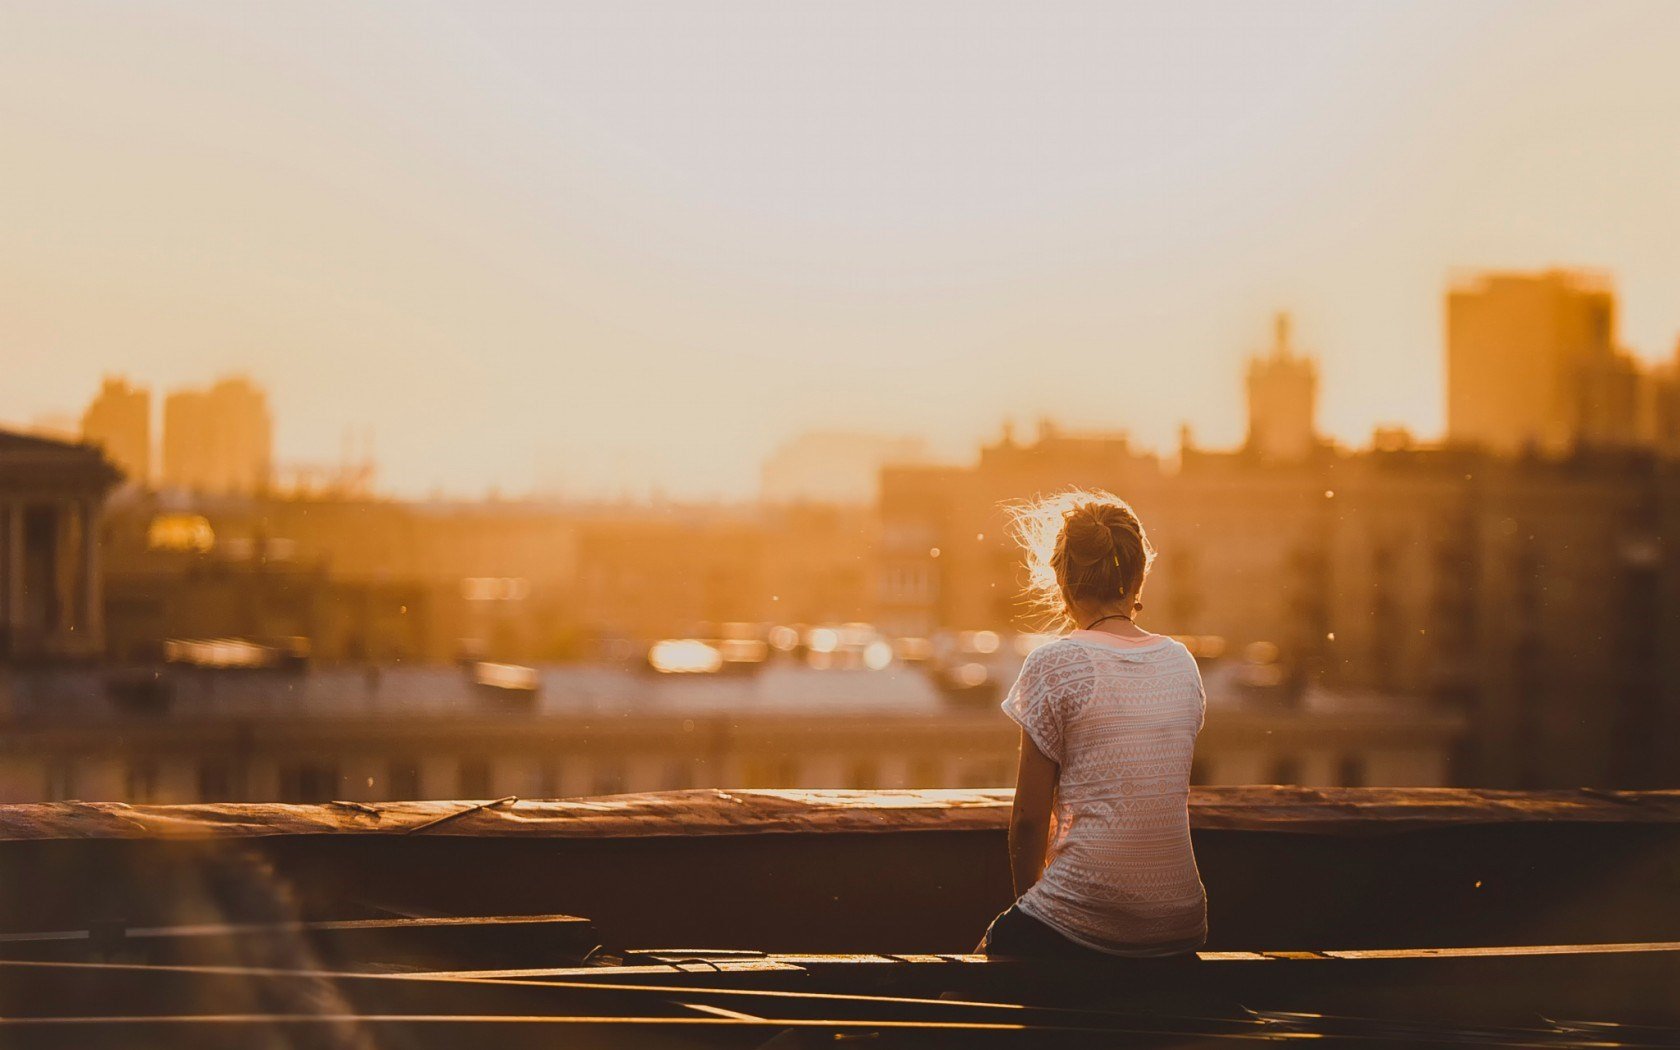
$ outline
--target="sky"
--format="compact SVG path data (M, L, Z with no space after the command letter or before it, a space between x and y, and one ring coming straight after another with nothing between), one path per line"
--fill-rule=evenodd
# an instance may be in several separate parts
M270 390L280 461L334 461L348 429L372 435L383 487L396 494L558 491L576 495L750 496L772 448L810 428L921 436L943 454L965 459L1007 419L1126 431L1169 450L1182 420L1206 446L1241 440L1243 357L1266 345L1273 311L1292 311L1299 343L1321 359L1321 427L1351 445L1393 421L1430 436L1442 427L1442 291L1455 272L1585 266L1615 276L1624 343L1647 360L1673 355L1680 319L1680 4L1503 2L1283 3L693 2L109 3L0 1L0 421L77 414L108 373L163 390L245 372Z

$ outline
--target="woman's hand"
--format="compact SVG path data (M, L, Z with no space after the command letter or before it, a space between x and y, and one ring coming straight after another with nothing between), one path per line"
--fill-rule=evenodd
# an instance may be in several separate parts
M1009 849L1014 890L1017 899L1039 879L1045 862L1052 804L1059 773L1058 765L1043 754L1024 729L1021 733L1016 787L1009 830Z

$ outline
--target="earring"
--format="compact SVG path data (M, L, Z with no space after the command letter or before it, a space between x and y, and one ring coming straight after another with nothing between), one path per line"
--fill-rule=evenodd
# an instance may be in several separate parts
M1134 613L1142 611L1144 607L1142 601L1135 601L1133 604Z

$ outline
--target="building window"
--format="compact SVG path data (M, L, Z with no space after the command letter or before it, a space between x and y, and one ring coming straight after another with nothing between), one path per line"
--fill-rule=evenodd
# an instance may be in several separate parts
M460 799L488 799L492 797L490 762L484 759L463 759L459 768Z
M420 763L416 760L411 758L398 758L391 761L388 770L385 797L387 801L418 800L422 796Z
M320 761L305 761L283 764L280 769L279 786L280 800L284 802L303 803L314 803L332 801L339 793L339 772L336 764Z

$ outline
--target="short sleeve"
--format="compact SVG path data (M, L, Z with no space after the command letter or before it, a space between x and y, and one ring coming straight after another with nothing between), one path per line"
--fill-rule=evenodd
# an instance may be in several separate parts
M1060 706L1054 702L1051 687L1045 676L1042 662L1034 651L1024 663L1018 677L1002 704L1003 711L1025 731L1043 755L1060 765L1062 760L1063 727Z

